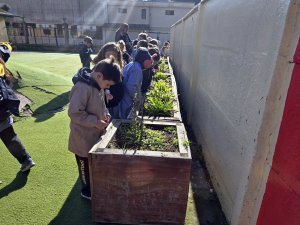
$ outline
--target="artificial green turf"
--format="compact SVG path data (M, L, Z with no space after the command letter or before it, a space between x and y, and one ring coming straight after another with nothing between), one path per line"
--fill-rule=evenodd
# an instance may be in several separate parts
M13 53L7 66L16 74L20 74L17 91L28 97L32 102L30 107L33 112L33 116L19 119L14 125L16 132L37 165L27 174L18 173L20 166L16 160L9 153L0 141L0 180L4 183L0 185L0 224L7 225L42 225L46 224L57 225L85 225L96 224L92 222L90 202L80 197L80 184L78 180L78 173L74 155L68 151L69 119L67 115L68 93L72 86L71 78L80 67L80 61L77 54L48 53ZM197 220L193 196L190 194L187 216L186 225L195 225ZM61 107L65 110L54 114L53 110Z
M19 78L17 91L28 97L32 102L30 107L33 112L31 117L19 119L14 125L16 132L37 165L27 174L18 173L20 165L8 152L2 142L0 142L1 155L0 160L1 167L0 179L3 183L0 186L0 224L10 225L43 224L92 224L90 203L80 197L80 185L77 179L78 175L75 157L68 150L69 120L66 110L56 113L51 111L60 107L67 108L69 92L72 86L71 78L80 67L79 55L73 54L37 53L26 53L13 53L7 67Z

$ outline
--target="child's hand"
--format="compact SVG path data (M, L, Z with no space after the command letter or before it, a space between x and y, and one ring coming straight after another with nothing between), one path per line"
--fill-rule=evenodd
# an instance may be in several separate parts
M109 93L110 94L106 94L106 99L107 103L111 100L113 99L113 95Z
M111 100L113 99L113 95L111 94L110 93L109 89L106 89L105 91L105 95L106 103L107 103Z
M95 125L96 129L101 130L103 130L106 126L107 128L108 123L107 119L103 120L104 119L98 120L96 126Z

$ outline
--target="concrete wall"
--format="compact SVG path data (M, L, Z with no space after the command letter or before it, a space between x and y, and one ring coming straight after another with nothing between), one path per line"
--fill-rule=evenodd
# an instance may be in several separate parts
M208 0L194 8L190 13L171 28L171 60L173 61L181 99L181 103L187 112L188 121L193 129L198 141L202 144L203 150L207 165L227 219L234 225L255 224L265 188L266 180L269 173L279 129L287 91L290 82L291 70L288 62L292 57L295 46L293 41L295 34L295 26L300 8L298 0L262 0L244 1Z

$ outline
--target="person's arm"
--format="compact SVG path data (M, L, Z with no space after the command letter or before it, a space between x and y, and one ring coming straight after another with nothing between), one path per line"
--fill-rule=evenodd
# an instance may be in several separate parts
M96 127L97 123L97 118L95 115L91 114L86 111L86 105L88 101L90 94L91 89L87 87L87 85L81 82L78 82L72 89L70 95L70 102L68 112L68 114L71 120L71 122L85 127Z
M133 65L133 67L128 74L129 75L128 80L126 86L127 86L126 88L130 97L133 99L136 93L141 90L142 81L143 77L142 70L140 69L138 65Z

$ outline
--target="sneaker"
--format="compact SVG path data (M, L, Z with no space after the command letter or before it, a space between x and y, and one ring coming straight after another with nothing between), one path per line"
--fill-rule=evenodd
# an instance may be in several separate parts
M21 166L20 170L21 172L25 172L29 170L30 170L31 167L35 166L35 162L30 158L26 159L25 161Z
M81 196L86 199L91 200L91 194L86 192L87 191L81 191Z

